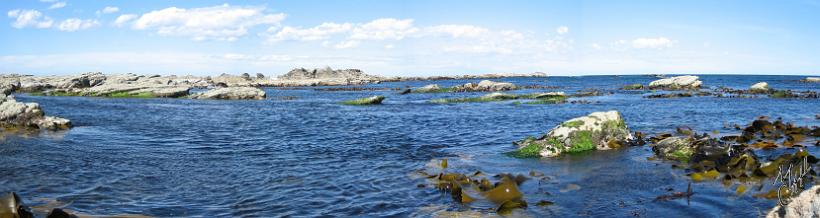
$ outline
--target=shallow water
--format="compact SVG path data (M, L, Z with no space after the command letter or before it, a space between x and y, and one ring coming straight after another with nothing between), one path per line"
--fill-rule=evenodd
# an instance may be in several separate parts
M648 216L653 217L756 216L775 205L775 201L752 197L754 189L741 196L718 182L692 183L695 193L690 200L652 201L656 196L668 193L668 187L682 192L690 181L683 170L673 169L669 163L647 160L652 154L649 147L634 147L610 151L601 151L550 159L515 159L502 154L515 149L511 142L528 136L541 134L563 121L596 111L619 110L631 130L648 133L671 132L678 126L688 126L699 132L738 133L732 129L724 129L724 124L736 123L743 125L762 115L810 126L819 125L820 99L723 98L701 97L666 99L644 99L639 92L615 90L626 84L649 82L657 78L646 76L590 76L586 77L515 78L497 79L521 85L561 86L556 91L574 92L586 88L598 88L615 94L585 98L593 104L519 105L508 102L452 104L430 104L427 100L446 97L478 96L485 93L447 93L398 95L396 91L316 91L309 87L294 89L267 88L268 99L260 101L235 101L168 99L117 99L74 97L17 96L18 101L40 103L47 114L71 119L75 126L72 130L26 137L7 134L0 145L0 191L17 191L29 203L51 198L68 204L67 208L87 214L140 214L164 217L193 216L238 216L259 217L282 216L429 216L438 211L481 210L492 205L460 205L433 188L417 188L426 180L413 176L413 171L424 168L433 159L446 158L450 161L448 171L526 174L532 170L543 172L552 179L542 182L531 180L520 186L530 207L515 214L538 216ZM759 81L767 81L772 88L820 91L820 84L796 82L802 77L780 76L730 76L708 75L700 77L708 87L724 86L743 89ZM336 102L375 94L386 95L385 104L374 106L345 106ZM447 86L479 80L382 83L372 87L420 86L432 83ZM554 201L554 206L538 207L533 204L540 200ZM581 189L561 192L571 183ZM296 100L279 100L284 96L295 96ZM545 90L520 90L514 92L532 92ZM817 148L809 148L817 156Z

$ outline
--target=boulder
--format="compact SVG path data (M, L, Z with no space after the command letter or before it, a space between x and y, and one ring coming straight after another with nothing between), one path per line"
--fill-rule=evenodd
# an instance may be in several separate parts
M422 93L436 92L441 90L441 88L436 84L430 84L413 90L413 92Z
M568 120L553 128L546 134L539 138L529 138L514 143L520 148L519 150L513 153L514 156L525 157L539 156L544 157L550 157L557 156L563 153L573 153L591 150L606 150L620 147L626 144L632 137L623 119L618 111L609 111L605 112L595 112L585 116Z
M669 137L657 142L652 148L655 155L661 158L669 160L688 161L692 156L695 152L695 148L692 145L694 140L690 137Z
M649 87L651 89L656 89L677 90L698 89L702 85L702 81L700 81L698 76L693 76L680 76L662 79L657 80L650 82Z
M498 91L507 91L517 89L517 88L514 84L506 82L496 82L488 80L482 80L477 84L476 89L480 91L489 91L493 92Z
M789 203L784 206L777 205L767 214L766 218L789 218L812 217L820 217L820 186L816 185L806 190L805 190L795 197L791 198Z
M749 90L752 92L768 92L769 90L769 88L768 83L764 82L758 82L750 87Z
M0 125L11 126L33 127L35 128L55 130L60 129L67 129L71 127L70 121L66 119L56 117L44 116L44 113L38 103L25 103L17 102L13 96L8 96L2 95L0 98Z
M90 73L85 73L78 76L70 77L60 84L55 87L62 89L77 88L83 88L92 87L102 83L106 80L106 76L99 72L88 72Z
M258 88L252 87L228 87L224 88L218 88L209 90L204 92L191 95L191 99L215 99L238 100L253 99L258 100L262 100L266 98L266 94L264 90Z

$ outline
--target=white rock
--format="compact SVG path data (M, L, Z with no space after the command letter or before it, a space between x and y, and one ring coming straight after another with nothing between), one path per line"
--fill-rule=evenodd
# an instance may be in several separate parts
M820 217L820 194L820 186L815 185L808 189L801 192L798 196L791 198L791 200L785 207L778 205L773 208L766 216L768 218L782 218L780 217L789 218L814 217Z
M769 89L768 83L764 82L759 82L751 86L749 90L754 91L768 91Z
M431 84L415 89L414 92L422 93L429 92L433 92L437 91L441 89L437 84Z
M0 124L13 126L36 127L43 129L66 129L71 127L71 124L69 120L57 117L45 116L38 103L26 103L18 102L11 96L0 95Z
M652 88L680 89L685 89L698 88L702 85L702 81L700 81L698 76L694 76L688 75L690 76L680 76L662 79L657 80L650 82L649 87Z
M627 127L623 119L618 111L607 111L605 112L595 112L588 115L568 120L553 128L545 135L539 139L533 140L525 140L515 143L521 146L526 146L531 143L535 143L543 147L538 154L543 157L550 157L557 156L569 150L574 146L578 145L581 142L572 140L589 140L584 143L589 143L595 147L587 149L607 150L612 148L611 142L622 143L633 138ZM587 133L590 135L578 135L582 133Z
M266 95L265 91L261 89L253 87L227 87L225 88L218 88L206 91L202 93L198 93L191 96L191 98L196 99L226 99L230 100L253 99L260 100L265 99Z
M513 90L517 88L514 84L506 82L496 82L488 80L481 80L477 85L475 89L479 91L504 91Z

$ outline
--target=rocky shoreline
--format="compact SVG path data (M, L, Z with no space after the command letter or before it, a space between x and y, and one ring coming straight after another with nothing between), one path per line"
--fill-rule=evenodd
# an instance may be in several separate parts
M670 164L676 169L681 169L692 182L704 182L719 180L741 195L752 185L759 185L758 191L765 187L766 191L756 193L753 197L786 200L768 213L768 217L817 216L820 212L817 186L802 187L814 183L786 184L790 189L762 184L777 178L783 169L809 162L812 166L794 173L802 176L812 171L805 179L813 182L816 176L814 167L818 159L801 148L808 146L820 146L818 127L796 126L788 122L760 117L742 129L739 135L712 136L682 127L671 133L665 133L647 137L642 132L632 132L618 110L595 112L559 123L541 136L525 138L514 142L516 149L506 155L517 158L551 158L565 155L616 149L633 146L650 146L653 154L651 161ZM408 80L436 80L445 78L387 78L368 75L358 70L307 69L299 68L275 79L259 75L255 77L226 75L216 77L113 75L90 73L75 76L41 77L12 75L0 76L0 124L5 128L20 128L44 130L58 130L72 128L71 120L45 115L38 104L17 102L12 93L23 92L33 95L126 98L175 98L225 100L265 100L268 96L260 87L277 87L355 85ZM474 174L446 173L419 171L435 188L450 194L454 201L465 204L482 198L496 204L495 212L502 214L528 205L518 187L527 180L543 178L543 173L533 172L528 175L497 174L493 183L479 172ZM570 95L563 92L540 92L521 94L512 91L528 88L507 82L481 80L480 82L444 87L434 84L428 84L420 87L403 89L400 94L434 94L449 92L486 92L479 97L449 98L433 98L427 103L458 103L522 101L528 104L562 104L571 100L607 94L601 90L582 90ZM772 98L818 98L817 92L805 91L777 90L764 81L751 84L748 89L737 90L723 87L708 89L698 76L680 76L655 80L647 84L624 85L619 91L649 93L645 99L703 96L723 97L728 96L766 96ZM342 101L338 104L359 106L380 105L386 99L382 94L369 97ZM656 202L690 197L695 192L689 191L657 196ZM759 154L760 149L782 149L793 150L776 157L766 157ZM400 91L395 89L376 88L370 89L330 88L322 91ZM18 202L20 197L10 193L5 201ZM14 204L14 211L24 211L22 204ZM535 204L546 207L554 202L542 201ZM441 169L447 168L447 160L440 160ZM68 214L56 208L54 214ZM447 77L454 80L467 77ZM486 78L477 76L468 79ZM0 210L1 216L7 211ZM804 82L813 82L808 78Z

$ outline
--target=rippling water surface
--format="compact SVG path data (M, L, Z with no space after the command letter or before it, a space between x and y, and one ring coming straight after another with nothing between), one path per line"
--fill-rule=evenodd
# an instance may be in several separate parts
M532 206L519 214L537 216L711 216L755 216L771 208L775 202L746 195L739 196L718 182L693 183L695 194L688 203L684 200L652 202L656 196L667 193L666 189L684 190L690 181L683 171L670 168L670 164L647 160L652 155L649 147L636 147L548 159L515 159L502 154L515 149L511 142L528 136L541 134L563 121L596 111L619 110L632 131L651 133L669 132L681 124L702 132L737 133L723 128L725 123L747 124L757 116L779 117L800 125L820 125L814 114L820 113L820 99L745 99L702 97L666 99L644 99L639 92L616 91L625 84L650 82L656 78L646 76L592 76L586 77L514 78L497 79L517 84L560 86L555 91L573 92L587 88L601 89L615 94L585 98L593 104L519 105L507 102L452 104L429 104L427 100L446 97L478 96L485 93L451 93L399 95L394 91L317 91L310 87L295 89L266 88L268 99L260 101L235 101L168 99L117 99L74 97L47 97L18 95L18 101L41 103L47 114L70 119L77 126L68 131L26 136L6 135L0 146L0 191L17 191L29 202L52 199L67 203L67 208L87 214L140 214L164 217L192 216L259 217L282 216L429 216L438 211L476 210L479 206L461 206L432 188L417 188L426 182L411 174L435 158L447 158L452 171L526 174L532 170L543 172L554 179L541 183L532 179L521 186L527 201L551 200L557 204L547 207ZM802 77L774 76L701 76L706 86L744 88L761 80L777 89L820 90L820 85L796 82ZM382 106L345 106L336 102L375 94L388 96ZM431 83L447 86L478 81L454 80L448 81L386 83L369 87L421 86ZM578 185L580 189L561 192L570 184ZM280 100L285 96L295 96L296 100ZM532 92L544 90L518 90L517 92Z

